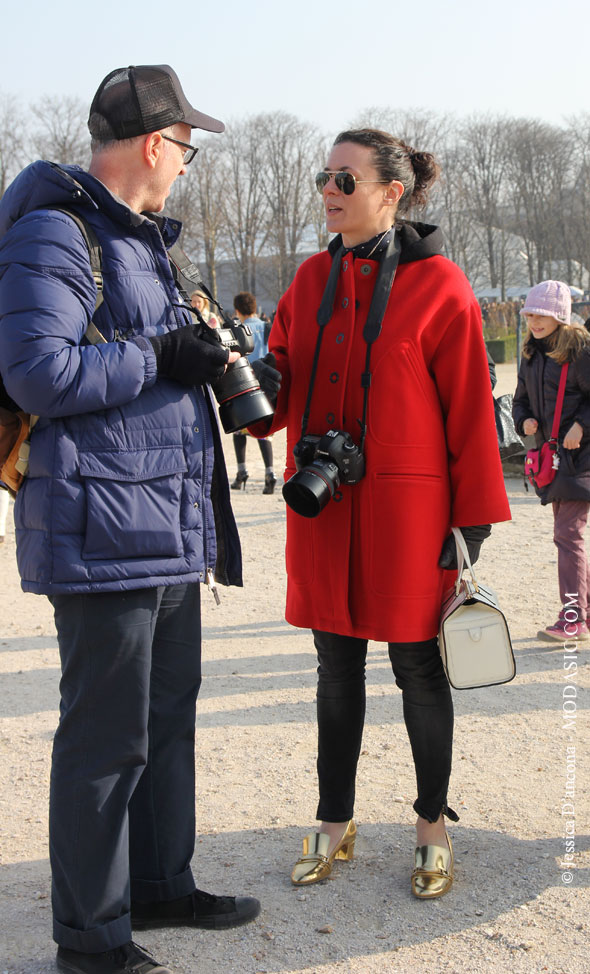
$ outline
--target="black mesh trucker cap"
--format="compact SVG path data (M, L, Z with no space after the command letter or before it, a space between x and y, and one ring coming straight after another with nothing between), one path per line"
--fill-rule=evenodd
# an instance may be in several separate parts
M102 116L112 131L112 135L117 141L153 132L179 122L184 122L192 127L218 133L225 131L224 123L194 109L187 100L174 70L168 65L142 65L116 69L108 74L97 90L90 109L88 124L91 135L93 135L93 116Z

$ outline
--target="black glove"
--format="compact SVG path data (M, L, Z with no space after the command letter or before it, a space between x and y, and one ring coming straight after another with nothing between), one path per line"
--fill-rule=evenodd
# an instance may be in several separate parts
M155 352L158 373L187 386L192 386L212 383L223 375L229 356L229 349L217 341L211 341L201 337L202 327L199 323L176 329L160 336L150 337L149 340Z
M460 528L464 538L472 565L478 560L482 543L491 533L491 525L481 525L477 526L469 526ZM455 536L451 533L446 539L442 548L438 563L439 567L451 570L458 569Z
M281 383L281 373L275 368L276 362L274 353L270 352L263 357L252 362L251 367L259 383L261 390L265 393L270 404L274 406L276 402Z

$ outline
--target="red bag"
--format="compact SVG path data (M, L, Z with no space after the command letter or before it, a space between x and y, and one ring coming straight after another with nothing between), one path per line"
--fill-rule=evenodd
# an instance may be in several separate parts
M557 451L557 442L553 440L549 440L548 442L544 442L540 448L535 448L527 451L525 459L525 475L532 485L540 488L545 486L552 482L556 474L559 464L560 459Z
M528 480L534 487L539 488L545 487L553 481L559 468L560 458L558 452L558 443L557 439L563 404L569 362L562 365L562 367L550 439L539 448L535 448L527 451L525 459L524 472Z

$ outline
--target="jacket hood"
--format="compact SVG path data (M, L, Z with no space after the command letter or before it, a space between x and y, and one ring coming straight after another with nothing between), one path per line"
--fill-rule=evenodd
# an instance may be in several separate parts
M60 166L44 161L37 161L26 167L9 186L0 201L0 235L4 235L15 222L31 211L49 206L78 204L82 202L97 207L91 197L76 178L77 172L84 172L77 166Z
M444 242L442 230L437 226L418 222L400 221L397 226L401 242L401 249L400 264L409 263L435 256L444 255Z
M38 160L25 168L8 187L0 201L0 238L4 235L17 220L34 210L59 206L75 206L82 210L88 206L93 210L101 209L111 218L127 227L140 225L147 217L130 209L125 202L110 192L105 185L87 171L76 165L62 165L42 160ZM179 236L181 228L179 221L157 216L157 222L167 246L172 245ZM149 219L156 218L150 214Z
M444 255L444 243L442 231L438 226L418 222L398 221L395 226L399 235L401 246L400 264L409 263L438 255ZM328 250L332 257L343 243L340 233L329 242Z

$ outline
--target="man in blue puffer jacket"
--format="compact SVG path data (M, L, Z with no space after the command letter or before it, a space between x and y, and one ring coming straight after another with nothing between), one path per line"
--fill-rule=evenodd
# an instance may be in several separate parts
M47 595L53 604L62 666L60 720L54 743L50 794L50 847L53 887L54 932L59 970L89 974L171 974L132 942L131 929L164 926L229 927L254 919L260 908L253 897L218 897L196 890L190 864L194 848L194 750L195 704L200 682L200 582L241 585L241 557L214 406L209 386L238 355L202 340L176 289L165 249L178 238L180 224L154 215L162 211L171 186L197 152L189 145L192 127L221 133L224 124L193 109L169 65L119 68L102 81L91 107L92 160L89 171L39 161L22 171L0 201L0 367L8 393L23 409L40 417L32 433L29 471L15 504L18 563L24 590ZM76 207L94 230L102 247L104 301L95 315L96 289L83 236L71 217L51 207ZM92 316L106 342L88 345L83 336Z

